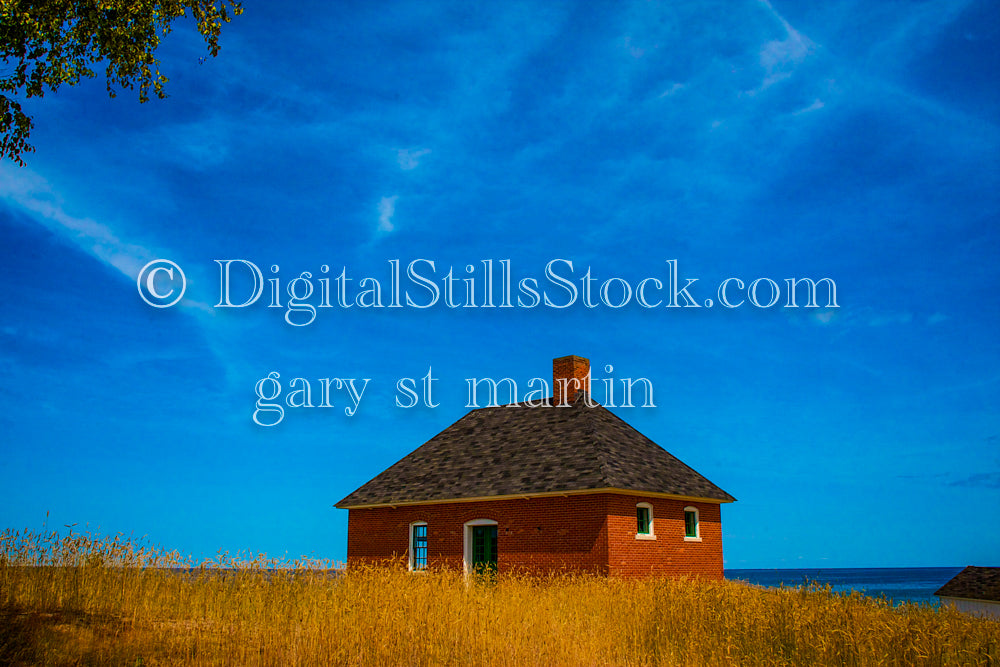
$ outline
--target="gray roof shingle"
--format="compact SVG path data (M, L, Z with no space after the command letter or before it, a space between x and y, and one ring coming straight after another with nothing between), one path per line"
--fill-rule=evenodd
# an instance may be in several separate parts
M1000 567L987 567L967 566L935 592L935 595L940 596L993 601L1000 602Z
M701 498L721 502L733 502L734 498L603 407L587 407L582 392L571 407L488 407L472 411L336 504L341 508L518 495L596 490L609 488Z

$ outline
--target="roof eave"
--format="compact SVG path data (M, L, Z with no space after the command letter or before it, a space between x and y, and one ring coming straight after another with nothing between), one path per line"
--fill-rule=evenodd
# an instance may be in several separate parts
M356 503L346 504L346 499L333 506L339 509L349 509L392 508L404 506L474 502L568 496L573 495L586 495L603 493L660 498L719 504L735 502L736 498L730 497L725 499L648 491L625 489L613 487L603 488L570 490L545 492L507 494L486 496L422 500L409 500L373 503Z
M942 598L946 598L954 600L960 600L981 603L987 603L1000 605L1000 599L996 599L977 597L970 597L967 595L956 595L944 593L944 594L935 593L935 596Z

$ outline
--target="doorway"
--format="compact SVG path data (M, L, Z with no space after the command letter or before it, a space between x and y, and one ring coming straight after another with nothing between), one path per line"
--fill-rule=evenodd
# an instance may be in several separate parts
M497 521L490 519L476 519L464 523L463 530L464 536L463 565L466 573L488 573L495 574L498 566L498 526Z
M481 525L472 527L472 571L477 574L495 574L497 567L497 544L498 530L496 525Z

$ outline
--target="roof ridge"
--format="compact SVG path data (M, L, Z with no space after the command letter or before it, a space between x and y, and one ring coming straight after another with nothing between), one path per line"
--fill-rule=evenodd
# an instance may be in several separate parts
M588 406L589 395L580 392L575 402L582 409L586 410L586 428L585 432L595 448L597 461L599 467L600 479L608 486L613 486L610 479L607 447L603 445L595 420L600 411L595 408L599 408L605 412L610 412L598 402Z
M704 476L692 467L661 445L660 445L610 410L605 409L605 411L624 427L636 433L649 443L662 450L685 468L695 474L704 478Z

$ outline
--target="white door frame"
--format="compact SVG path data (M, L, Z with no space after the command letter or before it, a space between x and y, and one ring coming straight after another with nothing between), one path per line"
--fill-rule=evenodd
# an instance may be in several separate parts
M463 540L464 544L463 557L463 571L467 574L471 571L472 559L472 541L473 527L489 525L498 526L498 522L491 519L474 519L464 523L463 528Z

